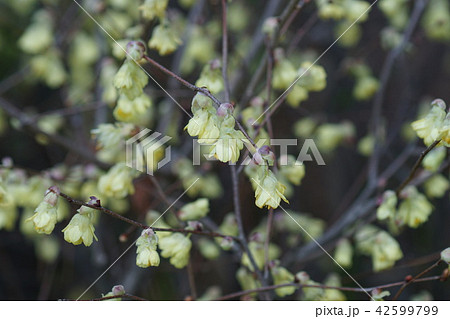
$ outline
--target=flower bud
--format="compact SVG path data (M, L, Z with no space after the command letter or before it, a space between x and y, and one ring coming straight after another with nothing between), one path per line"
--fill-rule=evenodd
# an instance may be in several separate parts
M125 290L123 286L121 285L117 285L113 287L112 290L113 295L120 296L118 295L123 295L125 294Z
M272 38L279 25L279 19L276 17L268 17L264 22L262 28L263 33Z
M189 230L198 231L203 231L204 228L202 223L198 221L188 221L188 225L185 229Z
M295 276L295 281L301 284L306 284L310 279L310 277L308 273L304 271L300 271L302 272L298 272Z
M143 42L139 41L131 41L127 43L126 50L127 54L127 58L131 58L133 60L137 62L143 58L146 50L145 45Z
M222 249L227 250L231 249L231 246L232 248L234 242L232 238L227 236L227 237L222 238L221 242L220 240L220 245Z
M222 103L217 110L217 115L221 117L225 117L225 116L233 113L234 108L232 104L230 103Z

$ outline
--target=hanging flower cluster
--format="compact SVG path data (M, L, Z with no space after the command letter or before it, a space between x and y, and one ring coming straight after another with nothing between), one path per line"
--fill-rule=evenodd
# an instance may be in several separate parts
M427 199L425 195L421 194L414 186L407 186L400 194L401 201L398 209L396 208L397 204L397 197L394 191L388 190L383 195L382 201L377 210L377 217L380 221L386 219L392 223L391 226L400 227L404 225L407 225L412 228L416 228L428 220L428 218L434 208Z
M158 237L152 229L148 228L143 230L140 236L136 242L137 250L136 265L142 268L146 268L152 266L159 266L160 262L159 256L156 250L158 242Z
M198 136L198 144L204 144L211 145L209 152L209 156L217 159L223 162L230 162L235 163L239 159L240 151L244 145L245 136L242 132L234 129L235 125L235 120L232 114L233 108L231 104L227 103L223 103L216 111L212 104L212 101L200 92L193 99L191 109L194 115L185 128L191 136Z
M322 91L326 86L326 73L324 68L307 60L301 63L300 67L296 69L293 63L286 58L283 49L277 47L274 51L274 56L275 62L273 71L272 84L273 88L279 90L289 90L287 97L287 103L293 107L298 107L300 103L308 99L309 92L315 92Z
M372 258L373 267L374 271L380 271L392 267L396 261L402 258L403 254L397 241L387 232L379 229L372 225L366 225L357 232L354 237L357 249L363 254L371 256Z
M50 234L53 230L57 222L57 206L59 194L60 190L56 187L50 187L47 191L43 200L35 210L35 214L27 219L26 221L32 221L34 225L35 230L39 233Z
M92 244L94 237L98 242L98 240L94 232L95 230L93 223L95 219L96 210L92 208L84 206L82 206L78 209L78 213L73 216L69 223L62 231L64 234L64 238L66 241L75 245L83 244L88 247ZM99 199L92 197L88 204L95 205L99 203Z
M430 111L427 113L425 117L416 121L411 124L412 128L416 131L417 136L423 139L425 145L429 146L434 142L438 140L442 141L436 146L443 146L450 147L450 113L446 111L446 105L444 101L440 99L435 99L432 103Z
M143 88L148 84L148 77L138 62L143 58L145 51L145 47L143 43L139 41L132 41L127 44L126 49L127 53L125 61L114 77L113 84L118 89L120 94L114 112L115 119L122 122L129 122L139 124L142 119L142 117L146 115L152 105L152 102L149 96L143 92Z
M338 43L346 47L351 47L358 43L362 33L361 27L358 25L367 20L370 6L370 2L359 0L337 0L333 1L323 0L316 0L319 16L322 19L328 20L329 19L338 20L339 22L335 30L335 35L340 38Z

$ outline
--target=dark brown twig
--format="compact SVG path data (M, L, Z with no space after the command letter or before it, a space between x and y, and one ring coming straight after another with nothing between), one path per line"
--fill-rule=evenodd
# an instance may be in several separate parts
M394 301L398 299L401 294L407 286L414 282L417 282L419 278L420 278L424 275L440 265L440 264L442 260L440 258L439 260L421 272L409 281L404 281L402 285L396 294L392 299Z

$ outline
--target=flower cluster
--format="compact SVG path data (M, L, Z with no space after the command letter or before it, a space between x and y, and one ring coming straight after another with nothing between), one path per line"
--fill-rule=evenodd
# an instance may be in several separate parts
M416 228L428 220L428 218L434 208L428 201L425 195L421 194L414 186L408 186L400 193L400 197L402 200L397 211L397 197L394 191L388 190L383 195L382 201L377 210L377 217L379 220L383 220L387 219L391 224L391 226L398 227L405 225L407 225L412 228Z
M235 163L239 159L240 151L244 145L245 136L242 132L234 129L235 124L235 120L232 114L233 108L231 104L227 103L222 103L216 112L210 99L201 93L197 93L193 100L191 109L194 115L185 128L191 136L199 136L198 143L203 144L211 145L209 152L209 156L217 159L223 162L230 162Z
M440 140L442 141L436 146L443 146L450 147L450 113L446 111L446 105L444 101L440 99L437 99L432 102L431 110L427 113L425 117L416 121L411 124L412 128L416 131L417 136L423 139L425 145L429 146L434 142Z
M175 51L176 49L182 42L176 29L173 24L169 23L169 21L165 20L163 22L154 28L152 36L148 44L150 48L157 49L160 55L166 55L171 53Z
M371 225L367 225L363 227L356 233L354 238L356 243L357 249L363 254L371 256L372 258L373 267L374 271L380 271L392 267L396 261L402 258L403 254L398 243L390 234Z
M431 0L424 14L423 22L423 26L426 32L427 36L431 39L448 43L450 40L450 6L448 1L444 0Z
M142 231L141 235L136 242L137 250L136 265L142 268L146 268L152 266L159 266L160 260L159 256L156 250L157 250L158 237L151 228L147 228Z
M304 61L297 70L292 63L285 57L283 49L277 48L274 52L275 63L273 71L272 84L273 88L279 90L289 90L287 97L288 104L294 107L298 107L300 103L308 99L309 92L313 92L322 91L326 86L326 73L323 67L315 64L309 61Z
M108 197L119 198L123 198L130 194L134 194L134 187L132 181L133 177L135 177L136 172L127 166L123 162L115 165L105 174L100 177L98 183L99 192Z
M278 265L280 263L277 261L275 261L272 266L270 270L273 279L274 285L279 285L293 283L295 278L293 274L291 273L285 268ZM286 286L288 287L284 287L275 289L275 294L276 292L277 296L282 297L293 294L295 292L296 288L295 286Z
M333 1L323 0L316 0L320 18L326 20L331 19L338 20L339 22L336 27L335 31L336 37L340 37L339 45L340 44L347 47L354 46L359 41L362 32L359 24L367 20L370 5L367 1L357 0L337 0Z
M184 205L180 210L178 216L182 221L195 220L199 219L206 216L208 214L209 210L209 203L208 199L204 198L201 198L191 203Z
M144 93L143 88L147 85L148 81L147 75L139 64L139 61L143 58L145 51L145 47L143 43L139 41L132 41L127 44L126 52L127 52L126 60L120 68L114 77L113 84L119 91L120 95L114 111L114 117L119 121L140 124L141 118L146 116L147 112L149 112L152 105L152 102L149 96Z
M355 85L353 89L353 95L356 100L363 101L369 100L378 90L379 86L379 82L372 74L372 72L368 65L358 61L351 61L348 66L350 74L352 74L356 81Z
M204 66L201 73L199 79L195 82L196 86L201 87L206 87L211 93L215 94L223 90L224 86L223 79L221 71L221 63L219 59L214 59Z
M168 4L168 0L145 0L143 4L139 7L139 9L142 13L143 17L149 20L152 20L157 17L161 19L165 16L165 12Z
M280 183L273 172L269 169L267 165L260 165L257 170L256 178L252 178L255 185L255 203L260 209L267 205L267 208L277 208L282 200L288 203L290 202L287 199L284 194L286 187L284 184Z
M183 268L188 264L189 260L189 255L192 243L188 236L186 236L180 233L173 233L168 236L164 236L162 239L161 237L159 243L159 247L161 250L161 255L165 258L170 258L170 262L174 267L179 268Z
M251 253L254 259L256 265L259 269L263 269L265 262L265 257L264 239L261 233L253 234L248 246ZM281 252L279 247L272 243L269 243L268 256L267 256L269 261L277 259L280 256ZM249 270L254 271L254 268L247 254L248 253L243 253L241 260L241 264L249 269Z
M408 0L379 0L378 5L380 9L389 20L390 24L394 27L398 29L403 29L407 24L409 19L409 15Z

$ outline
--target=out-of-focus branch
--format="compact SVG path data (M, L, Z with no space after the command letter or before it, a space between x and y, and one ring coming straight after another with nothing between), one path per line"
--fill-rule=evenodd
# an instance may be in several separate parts
M287 287L295 287L298 289L309 288L331 289L335 290L355 292L368 293L376 289L384 289L403 285L405 281L396 282L377 286L368 288L343 287L332 286L322 285L312 285L306 284L304 285L295 283L291 283L275 285L267 286L249 290L241 291L233 293L220 297L214 300L227 300L250 294L257 292L270 291L280 288ZM443 277L439 276L432 276L428 277L415 280L414 282L424 282L440 280Z
M0 106L9 116L14 118L18 120L24 129L28 130L36 134L41 134L45 136L53 143L62 147L79 155L86 160L94 163L103 168L107 168L111 166L110 165L100 161L96 158L94 152L90 151L89 147L83 147L77 144L74 144L73 141L62 136L57 135L48 133L41 130L33 119L24 113L17 107L5 99L0 96Z

